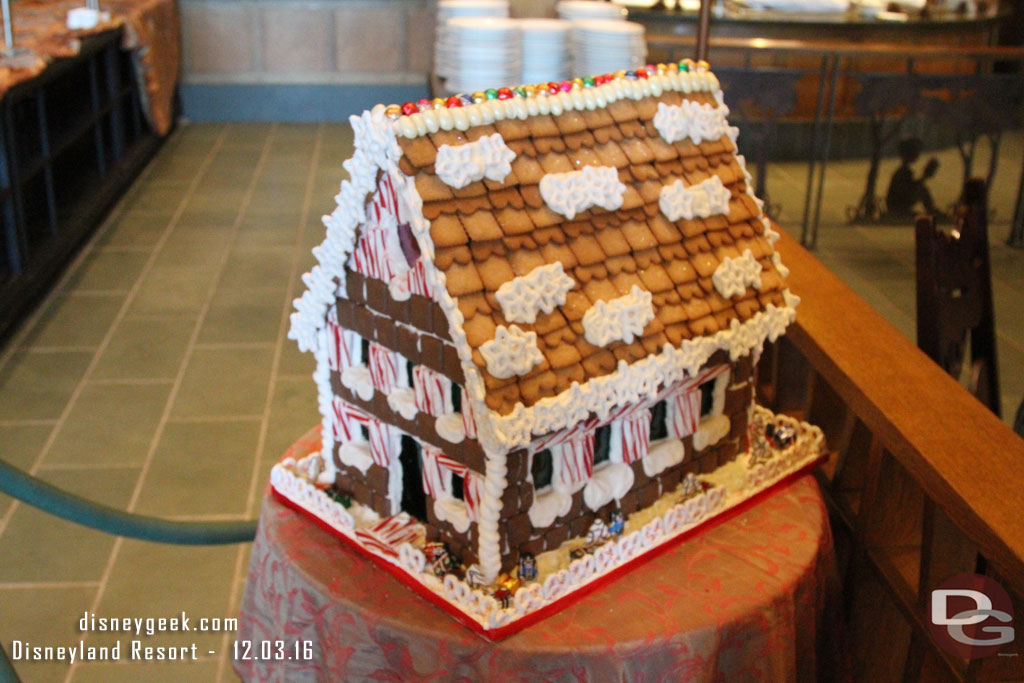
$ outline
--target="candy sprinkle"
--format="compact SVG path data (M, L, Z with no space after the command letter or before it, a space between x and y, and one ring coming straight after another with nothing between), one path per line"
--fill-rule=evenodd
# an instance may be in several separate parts
M384 108L384 115L392 120L433 109L458 108L497 99L502 100L552 95L605 85L614 81L626 79L630 80L647 79L655 75L678 72L709 71L708 61L702 60L683 59L677 62L650 64L635 70L621 70L611 74L603 74L555 82L542 83L534 85L520 85L513 88L507 87L451 96L446 99L438 97L432 100L422 99L417 102L407 102L400 106L392 104Z

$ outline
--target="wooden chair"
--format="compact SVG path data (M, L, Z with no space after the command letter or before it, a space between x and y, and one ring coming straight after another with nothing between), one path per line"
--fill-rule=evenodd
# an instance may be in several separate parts
M985 183L973 178L965 184L962 203L956 214L953 231L937 230L932 216L918 217L916 228L917 343L919 348L954 377L960 378L968 342L970 351L969 391L999 417L1000 401L987 225L987 213Z

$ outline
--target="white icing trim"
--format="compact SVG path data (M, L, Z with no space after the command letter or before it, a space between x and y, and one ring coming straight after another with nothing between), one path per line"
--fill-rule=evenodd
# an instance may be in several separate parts
M659 209L669 220L674 222L683 219L691 220L696 217L705 218L715 215L725 215L729 213L730 190L725 187L717 174L689 187L685 186L682 180L677 180L673 183L662 187L659 199Z
M450 522L457 532L464 533L469 529L470 521L467 508L464 502L448 496L438 498L434 501L433 508L434 514L439 520Z
M782 262L780 252L773 252L772 257L772 262L779 274L783 279L788 278L790 271Z
M363 364L348 366L341 373L340 378L342 385L351 391L363 401L368 401L372 399L374 392L370 368Z
M629 294L609 301L598 301L585 313L582 320L586 340L596 346L605 346L614 341L622 341L630 345L636 337L641 336L644 328L654 317L651 292L643 290L638 285L633 285Z
M510 322L535 323L537 312L551 313L555 308L565 303L567 294L575 285L575 281L565 273L561 261L536 267L526 275L519 276L501 285L495 294L506 320Z
M485 468L485 483L484 494L480 502L477 515L478 547L478 555L481 569L488 583L493 582L501 571L501 537L499 531L499 523L502 505L502 497L507 486L507 478L506 455L501 452L494 454L488 453Z
M358 443L350 441L345 443L340 446L338 456L342 463L348 466L358 469L362 474L366 473L373 461L368 443Z
M328 329L326 326L319 329L315 335L319 340L313 351L316 366L313 373L313 377L317 390L318 409L321 415L321 452L325 465L325 473L336 474L336 468L333 460L334 434L334 414L333 410L334 394L330 379L329 344L327 340Z
M634 473L630 466L621 462L610 462L596 469L583 490L583 501L590 510L595 511L613 500L618 500L628 493L634 482Z
M355 247L357 227L365 220L365 198L376 190L378 169L397 164L402 154L392 127L381 107L349 118L353 128L355 153L342 164L350 178L342 182L339 193L336 197L337 206L331 214L323 217L326 233L325 240L312 251L319 264L301 278L308 289L294 303L296 311L290 315L289 338L296 340L301 351L315 350L318 344L317 331L324 326L327 308L333 304L335 297L345 295L345 262Z
M535 492L533 502L528 512L529 519L534 528L542 529L551 526L558 517L568 514L572 505L572 498L570 494L557 490L553 487L549 490L539 493Z
M727 118L730 110L722 103L717 107L691 100L685 100L679 105L670 105L660 101L652 123L665 142L672 143L688 138L695 144L699 144L703 141L714 141L729 133Z
M445 144L438 148L435 163L435 171L437 176L448 185L455 188L462 188L472 183L486 178L496 182L502 182L511 172L511 163L517 155L506 145L500 133L480 137L476 141L454 146Z
M350 533L355 529L355 521L353 517L344 507L333 500L322 490L290 471L285 461L276 465L272 468L270 478L272 486L281 494L311 512L337 530Z
M719 264L712 276L713 283L717 291L726 299L744 294L748 285L756 289L761 289L761 278L762 266L755 258L751 250L746 248L740 258L724 257Z
M685 459L685 447L681 440L674 438L669 438L651 444L647 454L642 459L642 465L645 474L650 477L656 476L670 467L680 464Z
M621 207L626 187L619 179L618 171L614 167L600 166L587 166L580 170L561 173L550 173L543 176L540 181L538 187L543 200L549 208L571 220L578 213L594 206L599 206L608 210L614 210Z
M401 512L401 503L404 485L402 464L398 456L400 452L402 431L393 427L390 431L391 441L390 449L394 455L391 459L388 469L388 498L390 505L390 513L393 515Z
M488 372L495 377L501 379L526 374L537 364L543 362L544 358L537 344L537 335L535 331L525 332L516 325L509 326L499 325L496 330L495 338L481 345L479 350L486 362Z
M435 429L439 436L447 441L457 444L462 442L465 438L465 428L461 413L449 413L438 417L435 421Z
M693 434L693 446L695 450L701 451L708 447L716 444L729 433L731 426L730 421L728 416L719 414L711 416L703 419L699 422L697 431Z

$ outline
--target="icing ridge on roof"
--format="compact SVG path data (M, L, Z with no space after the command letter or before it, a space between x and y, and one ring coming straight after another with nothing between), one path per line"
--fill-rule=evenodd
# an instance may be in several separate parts
M410 139L443 130L464 131L474 126L490 124L507 119L524 120L530 116L545 115L558 116L564 112L601 109L616 101L624 99L638 100L671 91L686 93L720 93L719 82L703 62L695 64L690 60L684 60L679 64L659 65L651 75L644 69L619 73L624 76L628 73L633 77L602 77L602 82L596 83L593 78L577 79L580 83L594 82L592 86L563 88L563 84L542 84L538 86L520 86L514 90L502 88L510 94L507 98L498 98L476 101L470 96L456 96L448 99L444 106L402 115L402 109L396 105L379 108L394 120L397 134Z

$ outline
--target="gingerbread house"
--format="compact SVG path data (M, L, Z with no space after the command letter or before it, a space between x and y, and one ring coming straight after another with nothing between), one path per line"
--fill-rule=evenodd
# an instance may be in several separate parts
M709 475L748 452L755 362L764 342L779 335L794 316L795 298L788 292L770 224L752 190L717 81L707 69L686 62L608 77L375 109L352 119L356 145L323 241L292 320L291 336L315 355L323 450L298 468L318 489L346 506L347 524L369 530L363 540L388 554L405 542L443 541L481 586L514 569L520 557L559 551L620 510L627 519L644 512L692 475Z

